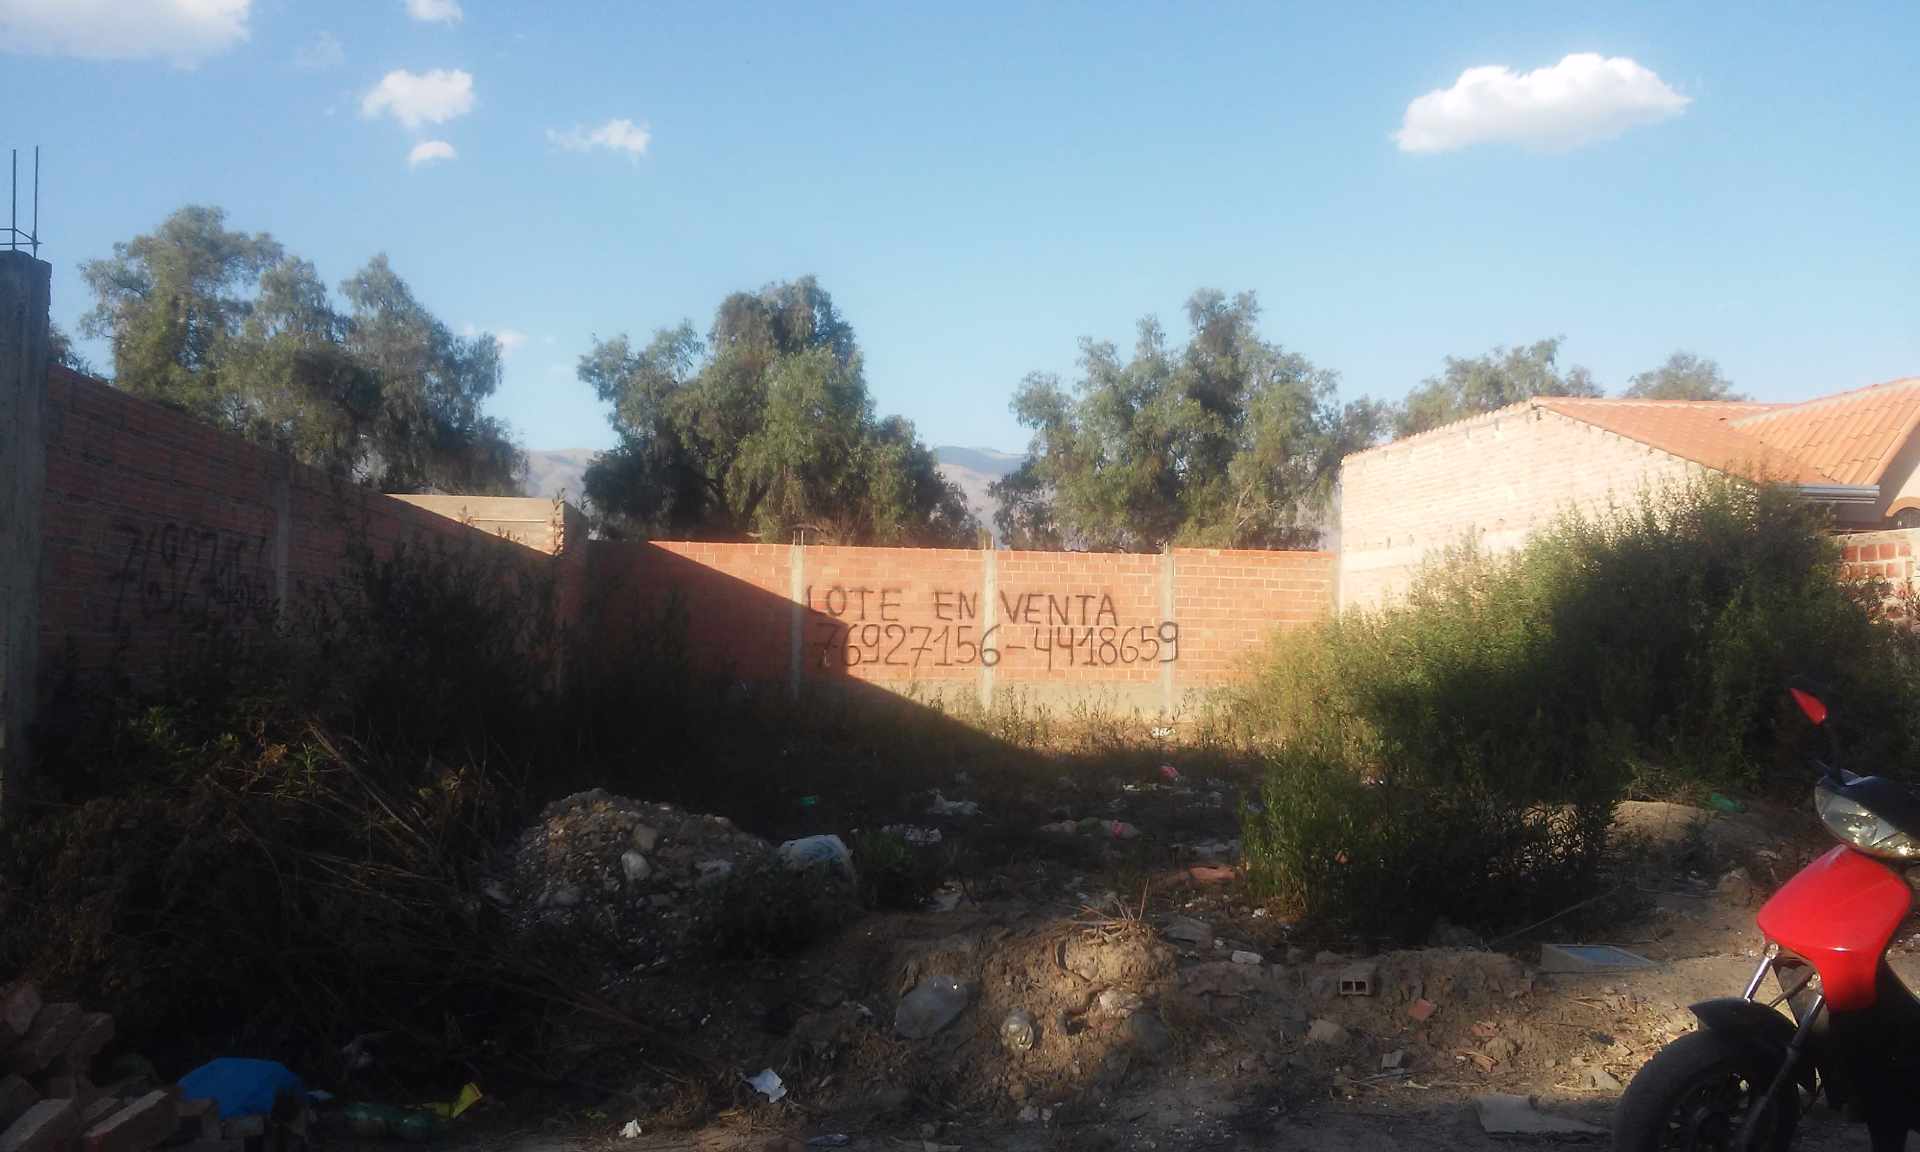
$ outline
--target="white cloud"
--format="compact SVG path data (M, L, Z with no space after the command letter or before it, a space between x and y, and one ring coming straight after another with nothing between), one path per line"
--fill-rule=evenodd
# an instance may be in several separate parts
M166 58L185 68L230 49L247 39L251 0L0 0L0 51L97 59Z
M1451 151L1484 143L1514 143L1552 150L1565 149L1618 136L1632 127L1657 123L1679 115L1691 102L1647 68L1628 58L1583 53L1567 55L1556 65L1521 74L1501 65L1467 68L1450 88L1431 91L1410 102L1395 138L1401 151L1423 153Z
M585 152L597 149L625 153L634 161L646 153L651 139L650 127L644 124L636 125L629 119L612 119L593 127L578 125L564 131L547 129L548 141L564 150Z
M529 338L528 333L509 327L504 327L487 330L469 322L461 327L461 336L471 339L481 335L490 333L500 347L502 356L510 356L527 342Z
M340 40L330 32L322 31L314 40L300 49L295 55L294 64L300 69L310 71L322 71L337 67L343 63L345 58L344 49Z
M440 161L448 161L456 158L457 153L453 145L445 140L425 140L413 146L407 157L408 167L414 168Z
M438 124L460 117L471 111L474 103L473 76L464 70L435 69L424 73L396 70L388 73L361 100L361 115L369 119L388 114L407 128L414 129L424 124Z
M406 9L409 16L416 22L458 24L463 18L464 12L457 0L406 0Z

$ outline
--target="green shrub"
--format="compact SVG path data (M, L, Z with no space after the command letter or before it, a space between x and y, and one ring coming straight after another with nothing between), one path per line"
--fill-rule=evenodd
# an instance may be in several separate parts
M1823 682L1857 765L1896 766L1915 744L1913 642L1879 620L1882 589L1845 584L1820 511L1781 492L1730 482L1701 482L1592 519L1567 515L1508 558L1457 549L1422 574L1402 604L1350 614L1278 639L1260 673L1227 704L1234 726L1273 754L1260 811L1247 817L1246 840L1254 881L1302 909L1402 936L1419 936L1437 915L1488 926L1552 912L1590 886L1612 806L1627 788L1806 787L1800 756L1807 728L1784 704L1786 681L1797 675Z

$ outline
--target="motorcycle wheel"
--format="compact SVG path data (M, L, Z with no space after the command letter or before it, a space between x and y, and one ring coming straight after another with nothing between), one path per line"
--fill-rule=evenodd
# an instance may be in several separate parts
M1732 1149L1751 1101L1769 1086L1778 1066L1714 1031L1697 1031L1679 1038L1656 1054L1635 1076L1622 1097L1615 1116L1613 1145L1616 1152L1656 1152L1660 1150ZM1756 1148L1782 1152L1790 1146L1799 1117L1800 1101L1798 1087L1787 1091L1758 1135Z

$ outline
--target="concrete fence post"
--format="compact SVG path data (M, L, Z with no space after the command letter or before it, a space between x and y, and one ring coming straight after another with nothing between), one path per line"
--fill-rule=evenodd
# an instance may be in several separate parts
M1176 598L1176 569L1174 555L1170 544L1164 546L1160 561L1159 581L1160 617L1162 622L1175 620ZM1164 661L1160 667L1160 680L1162 712L1170 719L1175 715L1177 702L1176 664L1172 661Z
M805 545L794 543L789 546L789 597L791 602L789 626L789 697L796 700L800 697L804 672L804 646L807 610L805 572Z
M983 553L981 596L981 645L984 653L990 635L997 624L997 551L987 548ZM993 705L996 679L994 665L988 663L984 657L980 660L979 699L982 709L990 711Z
M0 821L8 820L30 764L27 736L36 700L39 645L39 587L42 550L42 499L45 481L44 417L49 367L50 265L19 251L0 251Z

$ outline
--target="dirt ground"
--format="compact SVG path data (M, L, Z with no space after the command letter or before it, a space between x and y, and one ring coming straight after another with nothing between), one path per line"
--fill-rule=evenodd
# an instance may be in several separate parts
M662 974L649 993L678 1028L672 1044L720 1074L677 1084L655 1076L530 1131L508 1125L462 1141L486 1152L580 1149L807 1149L808 1141L844 1135L849 1149L1456 1149L1605 1145L1605 1137L1497 1139L1482 1132L1472 1099L1489 1092L1534 1096L1542 1108L1605 1127L1622 1087L1658 1048L1694 1026L1686 1004L1740 991L1760 955L1752 914L1764 895L1825 844L1798 810L1722 814L1659 804L1623 805L1616 828L1617 865L1607 901L1505 941L1481 942L1456 931L1430 948L1365 955L1349 943L1301 938L1268 909L1249 902L1236 874L1232 788L1225 782L1166 779L1074 782L965 815L919 816L957 877L924 911L869 915L797 957L732 971ZM1540 944L1557 940L1615 943L1649 960L1645 968L1587 974L1541 972ZM903 999L929 980L963 987L966 1006L925 1038L902 1038L894 1025ZM1865 1141L1818 1108L1802 1129L1809 1149L1866 1148ZM1030 1048L1009 1047L1001 1024L1017 1008L1034 1022ZM764 1068L777 1073L786 1094L773 1102L745 1082ZM1895 968L1920 980L1920 959L1899 951ZM1342 995L1343 978L1365 978L1371 994ZM942 796L967 796L964 778Z

